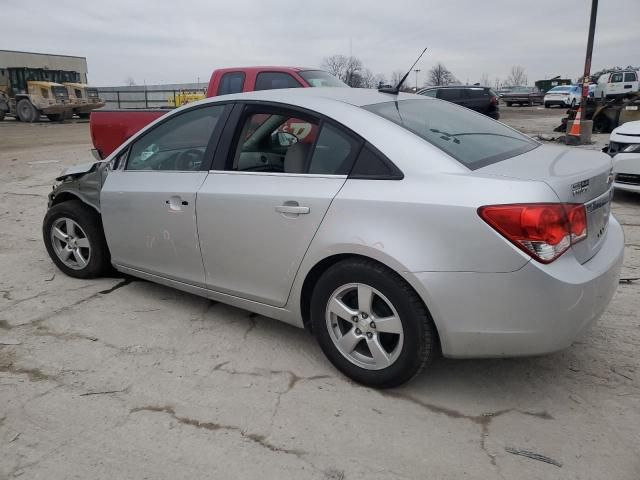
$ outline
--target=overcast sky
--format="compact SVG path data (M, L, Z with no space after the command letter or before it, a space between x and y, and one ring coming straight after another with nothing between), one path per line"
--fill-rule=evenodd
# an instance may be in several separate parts
M418 66L421 70L419 82L424 83L427 71L437 62L443 62L461 82L478 82L484 72L494 84L496 77L505 80L513 64L525 67L529 82L557 75L578 77L583 71L591 0L494 0L490 1L424 0L350 1L346 0L298 1L237 0L233 2L210 0L155 1L135 0L82 1L52 0L2 0L2 19L13 19L3 23L0 46L4 49L87 56L90 83L99 86L122 85L129 76L139 84L176 83L206 81L213 69L220 67L258 65L286 65L318 67L326 55L354 53L368 68L389 78L394 70L406 70L424 46L430 47ZM605 66L640 65L640 0L601 0L596 31L592 72ZM416 83L412 73L410 85Z

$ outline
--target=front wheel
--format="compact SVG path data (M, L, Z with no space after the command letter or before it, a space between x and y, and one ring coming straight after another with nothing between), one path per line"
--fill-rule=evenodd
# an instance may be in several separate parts
M405 383L420 373L433 357L436 351L436 334L432 319L421 300L412 288L396 273L373 261L356 259L339 262L328 269L320 278L314 289L311 302L311 318L314 332L324 353L336 368L358 383L377 388L391 388Z
M110 267L110 256L98 214L85 204L77 200L59 203L50 208L45 216L43 224L43 239L49 255L58 268L71 277L82 278L96 278L107 272Z
M17 104L16 109L17 117L21 121L25 122L30 123L38 121L40 116L40 112L34 107L30 100L23 98Z

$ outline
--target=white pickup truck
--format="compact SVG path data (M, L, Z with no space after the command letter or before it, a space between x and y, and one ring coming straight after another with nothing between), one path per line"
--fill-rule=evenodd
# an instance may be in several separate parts
M630 69L615 71L604 73L599 77L595 92L595 98L600 99L616 97L639 91L639 85L638 71Z

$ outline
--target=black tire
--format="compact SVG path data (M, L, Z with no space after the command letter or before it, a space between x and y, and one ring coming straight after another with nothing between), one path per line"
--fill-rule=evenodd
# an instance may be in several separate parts
M52 122L60 122L64 120L63 115L64 114L58 113L56 114L48 114L46 115L48 119Z
M549 104L545 102L544 104L544 108L550 108L550 105Z
M98 213L90 207L78 200L71 200L52 206L46 214L43 223L43 239L49 256L59 269L69 276L77 278L95 278L103 275L111 270L110 255L106 242L100 217ZM72 268L64 264L56 253L51 234L54 222L62 218L68 218L77 223L86 235L90 248L90 255L87 264L84 268Z
M88 112L84 113L76 113L77 116L81 119L89 119L90 117L90 113Z
M40 112L36 109L28 99L24 98L17 103L16 111L17 109L17 116L20 120L24 122L31 123L38 121L40 116Z
M506 104L509 108L510 107L512 106L512 102L506 102Z
M392 388L409 381L421 372L432 360L437 350L437 334L431 316L419 296L399 275L379 263L365 259L353 259L342 261L332 266L324 272L315 285L311 300L311 318L313 331L325 355L338 370L358 383L375 388ZM395 361L385 368L378 370L370 370L359 366L348 359L339 351L331 337L325 315L327 305L333 293L342 286L354 283L365 284L379 291L389 300L398 313L404 334L403 344Z

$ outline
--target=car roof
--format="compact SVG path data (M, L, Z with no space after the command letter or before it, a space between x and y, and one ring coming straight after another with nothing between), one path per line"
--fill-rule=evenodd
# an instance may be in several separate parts
M267 101L304 106L305 101L312 100L316 101L321 100L336 101L360 107L367 105L408 99L425 100L425 96L403 93L397 95L379 92L375 89L335 87L317 87L315 88L300 88L263 90L212 97L201 102L235 101L240 100Z
M248 67L228 67L216 69L216 72L223 73L233 72L237 72L241 71L247 73L275 72L282 72L286 73L313 70L321 70L318 68L292 67L293 66L250 66Z
M479 85L449 85L445 86L434 86L426 87L418 91L430 90L435 89L449 89L454 88L459 89L463 88L472 89L490 89L491 87Z

